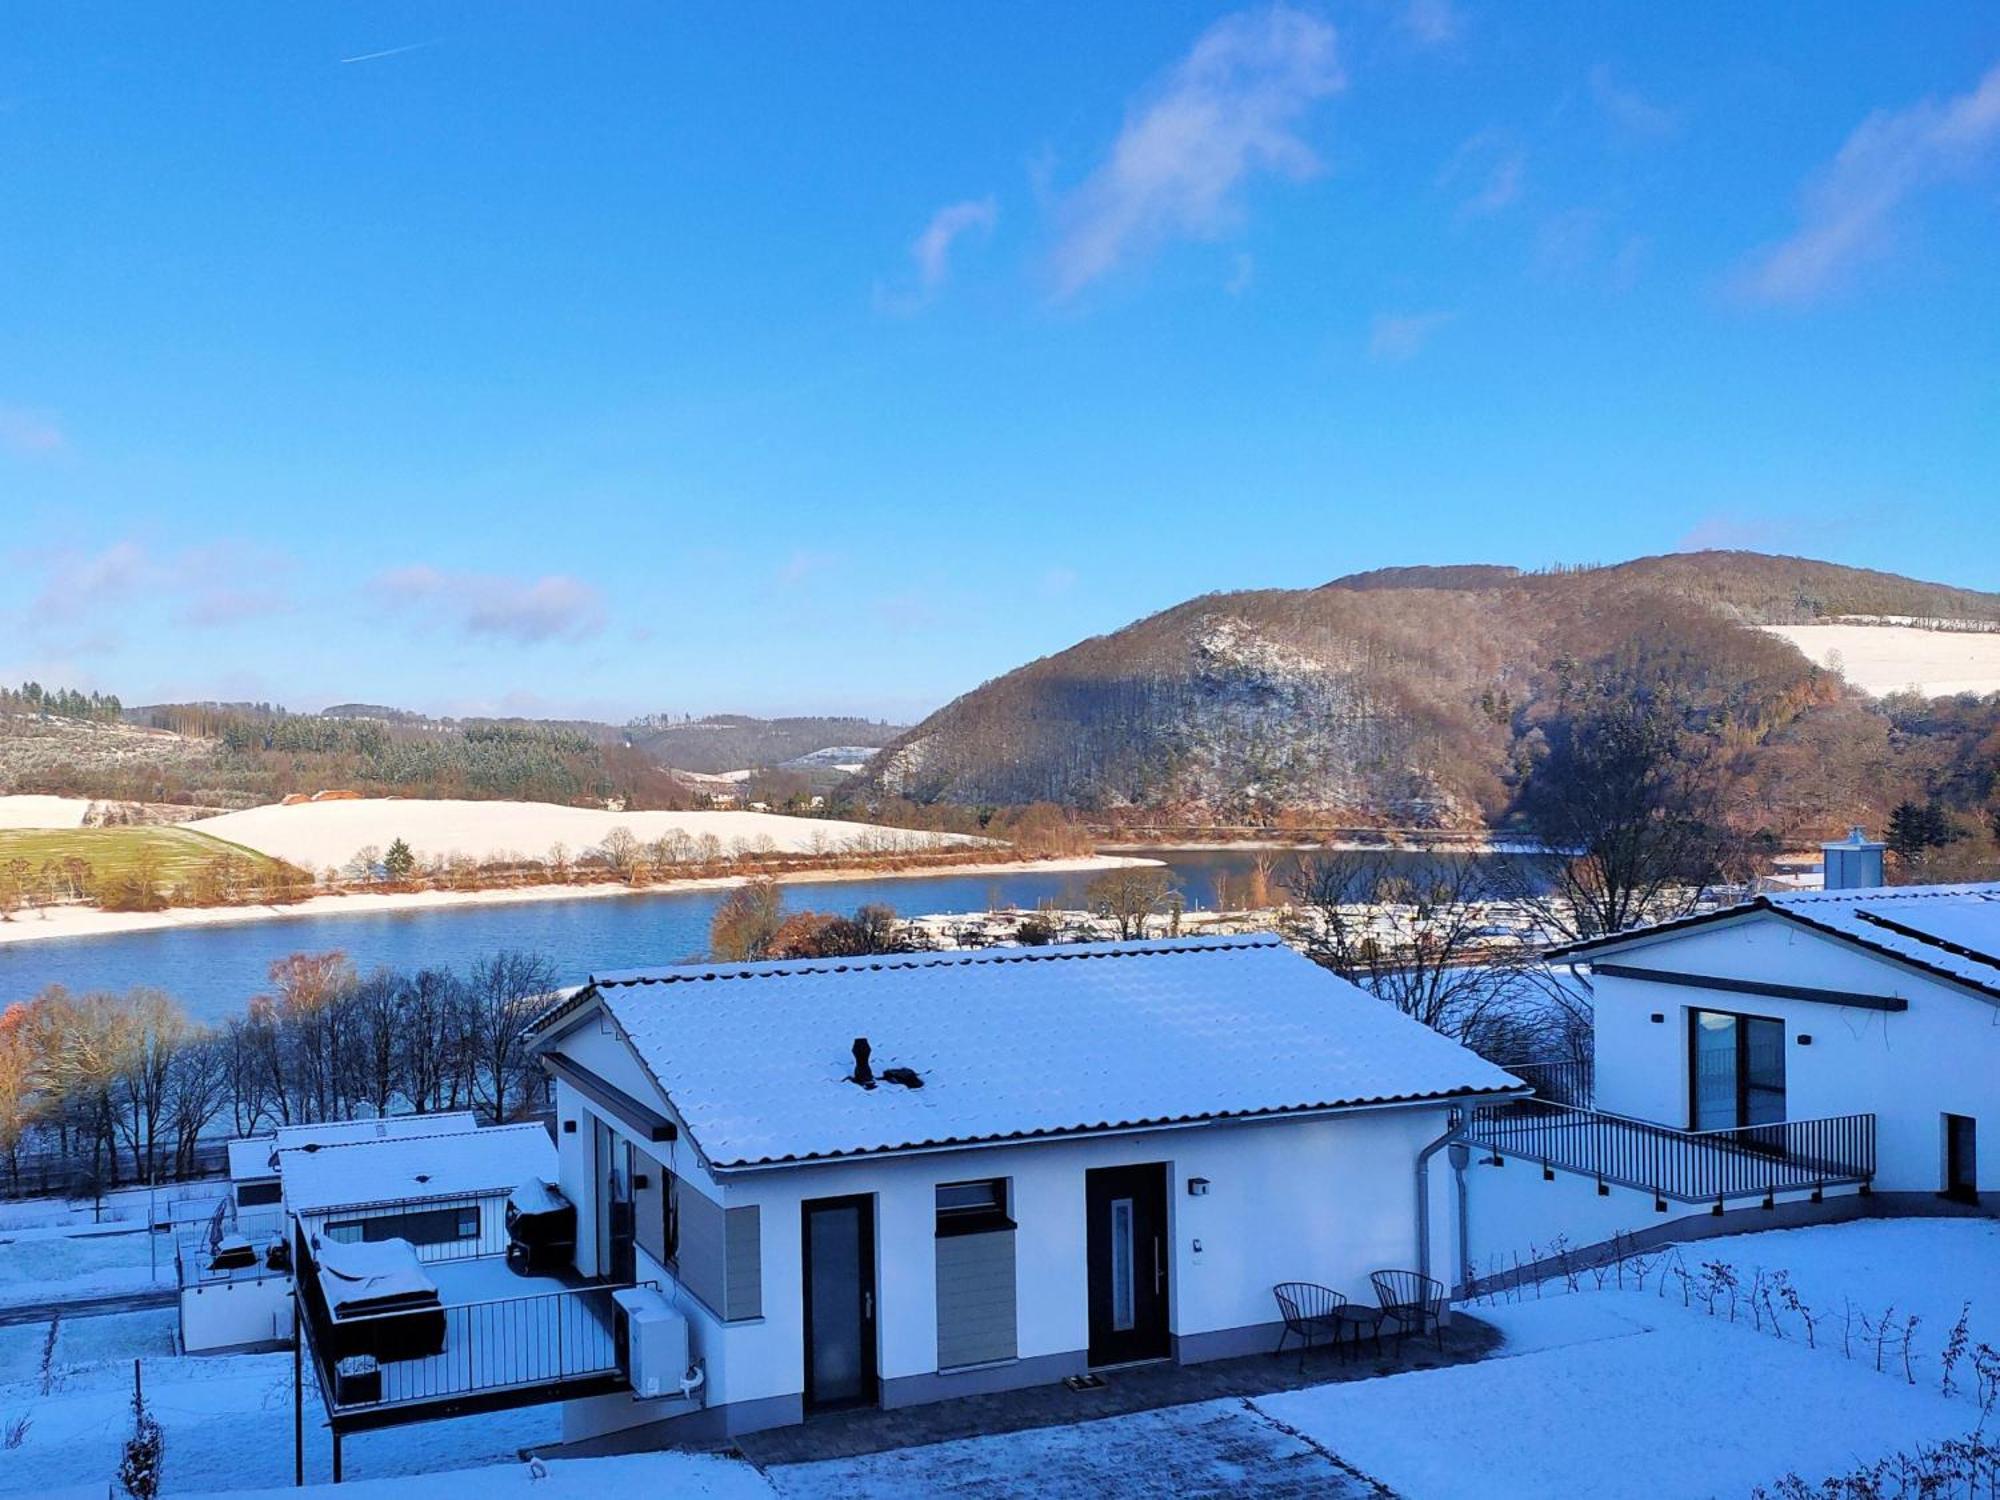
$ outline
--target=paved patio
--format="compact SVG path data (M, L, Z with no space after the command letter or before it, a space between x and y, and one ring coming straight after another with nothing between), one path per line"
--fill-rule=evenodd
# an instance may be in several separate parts
M1386 1340L1381 1355L1368 1348L1360 1357L1337 1356L1325 1347L1312 1353L1302 1374L1296 1354L1260 1355L1188 1365L1163 1362L1107 1372L1102 1388L1075 1391L1057 1384L888 1410L868 1409L826 1414L799 1425L743 1436L736 1444L745 1457L763 1467L807 1464L1061 1426L1230 1398L1244 1398L1310 1386L1469 1363L1488 1357L1501 1343L1497 1330L1461 1312L1446 1332L1442 1351L1430 1339ZM923 1467L920 1458L876 1465L886 1474ZM1218 1428L1215 1442L1225 1448L1235 1438ZM1012 1491L971 1489L961 1493L1000 1494ZM1313 1455L1328 1462L1328 1475L1337 1470L1329 1455ZM921 1476L909 1471L906 1482L917 1483ZM1216 1451L1217 1462L1226 1469L1227 1459ZM1080 1488L1087 1475L1071 1475Z

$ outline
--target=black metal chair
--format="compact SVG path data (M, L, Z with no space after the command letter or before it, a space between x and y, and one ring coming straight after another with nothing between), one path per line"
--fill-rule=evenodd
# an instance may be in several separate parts
M1420 1272L1401 1270L1383 1270L1371 1273L1370 1279L1384 1316L1396 1321L1399 1344L1412 1330L1422 1335L1427 1323L1432 1327L1439 1350L1443 1349L1441 1316L1445 1301L1445 1287L1441 1282Z
M1349 1301L1343 1294L1313 1283L1291 1282L1276 1285L1273 1290L1280 1309L1283 1326L1274 1356L1283 1352L1287 1338L1296 1335L1304 1340L1300 1353L1300 1371L1304 1370L1306 1357L1317 1342L1322 1341L1338 1346L1339 1331L1335 1313Z

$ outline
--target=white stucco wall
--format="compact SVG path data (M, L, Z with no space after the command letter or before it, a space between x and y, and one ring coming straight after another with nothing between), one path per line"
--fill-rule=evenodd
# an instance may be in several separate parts
M1894 1013L1753 994L1665 985L1598 974L1594 979L1597 1108L1681 1127L1688 1126L1688 1014L1698 1008L1775 1018L1785 1023L1787 1116L1796 1120L1868 1112L1877 1115L1877 1188L1890 1191L1938 1191L1943 1184L1943 1113L1966 1114L1979 1120L1981 1192L2000 1191L2000 1008L1979 997L1775 916L1761 915L1661 938L1605 956L1607 962L1700 975L1902 997L1910 1008Z
M962 1150L765 1171L710 1174L683 1140L675 1154L684 1190L700 1192L725 1208L756 1204L760 1211L763 1316L725 1324L689 1295L678 1300L690 1324L691 1353L705 1364L709 1405L799 1396L804 1387L801 1204L808 1199L864 1194L874 1197L878 1300L878 1374L886 1382L937 1371L935 1190L938 1184L992 1177L1009 1178L1015 1222L1019 1359L1082 1355L1088 1344L1085 1177L1090 1168L1165 1162L1168 1182L1170 1331L1181 1338L1270 1324L1278 1317L1270 1288L1281 1280L1313 1280L1372 1303L1369 1271L1417 1264L1416 1157L1446 1129L1444 1109L1421 1107ZM579 1123L557 1135L563 1190L579 1207L579 1269L595 1273L597 1192L591 1155L593 1107L572 1089L558 1088L558 1118ZM559 1050L671 1118L673 1112L613 1037L590 1025L562 1041ZM620 1413L593 1411L589 1425L601 1431L644 1418L633 1403ZM1447 1197L1433 1235L1446 1247L1455 1233ZM641 1277L672 1278L641 1252ZM1205 1197L1187 1193L1192 1176L1210 1180ZM1448 1179L1441 1152L1435 1170Z

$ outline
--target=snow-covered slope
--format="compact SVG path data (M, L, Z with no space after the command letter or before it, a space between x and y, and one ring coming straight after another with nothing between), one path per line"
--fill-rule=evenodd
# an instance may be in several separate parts
M2000 632L1934 629L1898 624L1767 625L1767 631L1790 642L1816 664L1839 671L1850 683L1875 696L1912 689L1932 698L1970 692L1979 695L2000 691Z
M458 853L481 859L511 855L540 859L558 842L574 857L601 843L614 828L625 828L644 843L681 833L696 841L712 836L725 854L739 848L796 853L920 850L979 841L952 835L923 833L844 821L736 811L618 812L531 802L377 799L351 799L255 808L194 821L185 826L314 870L341 866L366 846L382 850L401 837L420 858Z

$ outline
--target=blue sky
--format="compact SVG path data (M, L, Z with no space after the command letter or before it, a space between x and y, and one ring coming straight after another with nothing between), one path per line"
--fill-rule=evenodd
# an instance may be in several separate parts
M37 6L12 12L0 80L0 673L158 697L271 698L303 709L359 698L448 712L843 711L909 717L1023 661L1209 589L1302 585L1387 563L1603 561L1703 544L1779 549L2000 590L2000 12L1989 5L1510 5L1422 0L1243 9L1153 0L1127 5L647 5Z

